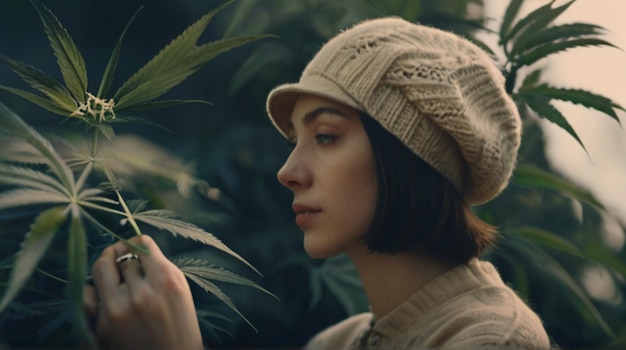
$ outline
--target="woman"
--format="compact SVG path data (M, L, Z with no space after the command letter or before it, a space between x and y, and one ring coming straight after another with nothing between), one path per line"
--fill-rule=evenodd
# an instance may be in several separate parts
M449 33L410 23L398 18L384 18L363 22L336 36L323 46L304 71L299 82L278 87L268 96L268 111L273 124L295 147L278 174L279 181L293 192L296 223L304 231L304 246L310 257L325 258L346 252L356 265L371 307L371 312L354 316L321 332L306 345L311 349L404 349L442 347L479 347L550 348L550 343L539 318L501 279L493 266L476 258L494 241L496 230L475 216L469 206L483 203L498 195L507 184L513 170L522 132L516 107L503 89L503 78L486 54L468 41ZM164 257L149 236L134 239L147 245L152 255L126 260L128 248L120 242L106 249L94 266L95 288L86 288L87 308L95 318L98 337L116 348L147 347L202 348L201 340L189 288L182 273Z

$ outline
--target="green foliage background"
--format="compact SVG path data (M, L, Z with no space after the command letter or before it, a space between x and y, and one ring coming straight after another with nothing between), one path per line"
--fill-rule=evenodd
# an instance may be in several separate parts
M196 300L206 336L214 346L297 347L322 328L354 313L368 310L355 270L344 257L320 261L310 260L302 250L301 233L294 224L290 207L291 193L279 185L274 176L287 155L287 146L267 120L264 103L267 92L280 83L296 81L303 68L324 41L346 26L372 16L393 15L469 35L483 24L481 20L462 20L468 1L480 6L482 1L282 0L240 0L213 20L205 37L210 38L266 33L280 36L249 44L219 57L168 94L168 98L211 100L215 105L191 104L140 114L170 131L150 126L131 126L119 128L120 144L151 156L158 153L163 162L191 172L221 192L182 194L168 181L131 172L132 188L159 207L170 209L215 235L264 274L262 279L210 250L200 249L155 232L168 256L182 252L213 261L251 279L279 297L280 301L249 287L223 288L244 315L258 328L258 334L234 313L228 320L214 317L214 310L228 314L224 306L209 295ZM484 257L495 262L503 275L540 314L555 342L564 347L595 347L626 346L626 304L623 300L626 253L607 248L601 241L602 207L585 193L573 190L548 175L552 173L544 155L542 135L532 110L524 107L525 132L520 160L521 170L510 187L493 203L476 209L482 217L504 228L498 246ZM67 28L85 58L88 70L97 72L104 67L121 30L142 2L135 0L84 1L68 0L63 2L45 1ZM135 71L186 26L223 1L155 0L148 2L127 33L122 49L118 76L125 77ZM0 53L53 73L58 71L34 9L26 0L3 0L0 4ZM44 324L46 313L62 310L62 305L37 304L37 294L25 291L11 313L0 314L0 346L65 346L57 332L63 326ZM42 132L59 130L60 118L2 91L0 100ZM602 268L611 275L615 287L613 300L599 300L588 296L579 279L588 268ZM13 213L0 213L0 259L10 255L18 246L11 238L24 232L30 221L14 219ZM522 83L523 76L510 86L520 104L532 100L539 114L546 111L546 99L532 99L540 80L538 73ZM0 67L0 84L20 87L24 84L5 67ZM61 124L67 139L76 139L83 129ZM41 273L32 277L44 284L58 284ZM582 219L572 209L572 205L582 207ZM526 86L528 90L515 90L515 86Z

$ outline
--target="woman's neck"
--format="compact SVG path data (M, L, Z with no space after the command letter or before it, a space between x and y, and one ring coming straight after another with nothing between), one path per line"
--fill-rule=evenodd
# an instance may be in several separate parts
M439 275L453 268L453 264L440 261L422 254L407 252L394 254L370 253L365 245L360 245L347 252L356 266L360 276L373 313L379 317L385 315L405 301L420 288Z

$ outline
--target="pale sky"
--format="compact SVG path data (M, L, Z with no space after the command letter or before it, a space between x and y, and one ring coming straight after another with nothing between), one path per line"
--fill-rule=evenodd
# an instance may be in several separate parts
M554 167L573 182L591 191L607 208L616 217L626 226L626 113L618 112L622 127L613 119L593 110L567 103L557 103L556 107L563 112L586 146L589 156L582 149L574 139L558 127L548 122L544 126L547 140L547 154ZM574 49L554 56L545 62L537 62L546 66L544 79L555 86L573 88L584 88L611 98L621 106L626 107L626 21L624 17L626 10L626 0L578 0L563 14L557 19L557 23L585 22L597 24L609 29L605 38L625 51L607 47ZM489 17L501 20L505 7L510 1L494 0L486 0L486 10ZM523 9L525 13L546 3L546 0L527 0L527 7ZM623 233L618 238L623 246ZM557 6L567 1L557 1Z

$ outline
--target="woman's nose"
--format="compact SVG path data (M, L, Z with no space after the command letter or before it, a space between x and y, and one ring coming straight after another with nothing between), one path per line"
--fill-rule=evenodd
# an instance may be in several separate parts
M296 148L291 153L277 174L277 178L282 185L294 191L300 188L306 187L310 185L310 174L305 163L303 154Z

